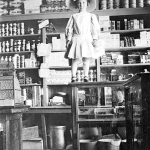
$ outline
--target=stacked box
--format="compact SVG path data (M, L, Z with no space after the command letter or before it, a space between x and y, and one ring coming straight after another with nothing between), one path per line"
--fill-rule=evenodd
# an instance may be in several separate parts
M10 106L18 104L23 104L23 102L21 98L21 90L19 82L16 76L14 75L10 76L1 76L0 79L0 96L1 94L0 99L0 106ZM12 102L10 103L6 100L12 100ZM5 100L7 101L5 104Z

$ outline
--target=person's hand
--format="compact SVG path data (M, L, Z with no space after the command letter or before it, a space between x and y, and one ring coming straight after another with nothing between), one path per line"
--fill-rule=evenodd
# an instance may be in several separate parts
M69 39L66 43L66 48L68 48L71 42Z
M96 47L97 45L97 40L95 38L92 43L93 47Z

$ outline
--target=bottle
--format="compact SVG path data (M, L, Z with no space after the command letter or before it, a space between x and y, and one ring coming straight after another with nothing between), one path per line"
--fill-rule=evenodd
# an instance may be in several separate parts
M11 22L9 25L9 36L12 36L13 34L13 26Z
M5 59L3 60L8 61L8 56L5 56Z
M93 82L93 71L92 68L89 72L89 82Z
M77 82L81 82L81 78L80 71L79 69L77 72Z
M30 45L30 41L27 41L26 46L26 51L30 51L31 50Z
M31 51L35 51L36 44L34 39L33 41L32 39L31 46Z
M5 42L5 51L8 52L9 52L10 48L10 44L8 40Z
M31 63L31 67L36 67L36 60L35 53L31 53L30 57Z
M20 29L20 34L23 35L25 34L24 22L21 22Z
M24 68L25 66L25 56L23 55L21 55L20 60L20 68Z

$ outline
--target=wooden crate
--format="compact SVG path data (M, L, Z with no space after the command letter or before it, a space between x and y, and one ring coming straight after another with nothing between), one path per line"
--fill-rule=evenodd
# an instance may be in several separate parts
M7 62L0 62L0 66L3 68L0 68L0 107L3 106L12 106L23 104L23 101L21 97L21 90L20 85L15 73L12 65L10 64L5 63ZM11 65L11 69L10 67Z

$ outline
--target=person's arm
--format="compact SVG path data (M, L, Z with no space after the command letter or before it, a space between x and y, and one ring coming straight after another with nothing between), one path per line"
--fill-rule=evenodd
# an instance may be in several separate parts
M91 19L91 32L93 40L93 42L92 43L94 47L96 47L98 38L100 33L100 28L98 20L95 14L92 14Z
M73 16L71 16L68 22L65 30L66 40L66 47L68 48L71 42L72 37L73 33Z

